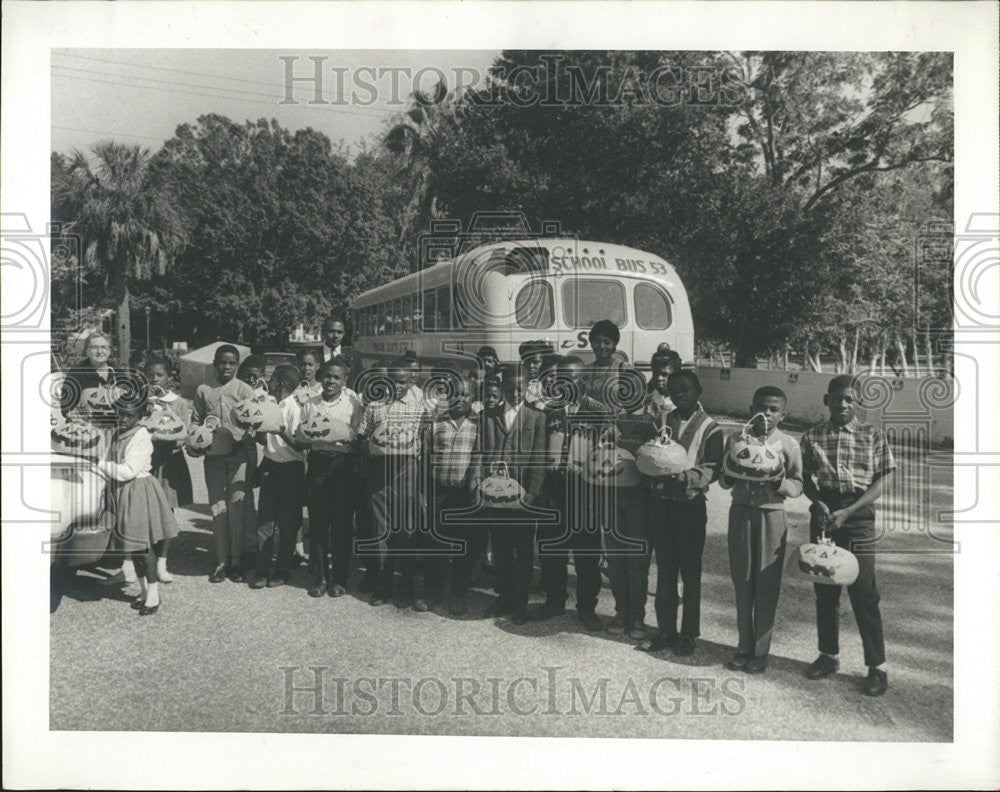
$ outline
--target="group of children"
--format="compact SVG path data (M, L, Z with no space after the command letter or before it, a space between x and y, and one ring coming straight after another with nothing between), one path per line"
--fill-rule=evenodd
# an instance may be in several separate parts
M494 350L484 349L471 372L437 369L418 385L419 362L412 353L360 377L349 354L301 356L300 366L278 365L267 384L283 416L279 432L244 433L229 417L234 404L253 395L259 360L240 361L236 348L220 345L215 354L216 383L198 386L190 417L198 425L214 414L220 421L204 459L216 558L210 581L247 580L254 589L288 582L306 509L308 516L308 595L339 597L346 594L352 557L366 569L359 588L375 607L390 601L422 612L445 604L452 615L466 613L473 570L488 544L491 548L497 596L485 612L518 624L558 617L567 609L569 558L576 571L575 608L584 629L630 636L640 651L691 655L700 632L702 558L706 536L706 494L714 481L733 493L728 526L729 563L735 592L738 644L725 664L731 669L760 674L767 668L785 554L785 500L804 493L812 502L812 539L825 530L840 547L859 547L875 538L874 505L895 465L883 432L857 419L858 391L852 377L834 377L825 400L831 416L797 443L778 429L787 409L787 396L777 387L759 388L750 407L764 441L783 459L784 478L766 484L728 478L721 466L728 449L721 427L702 409L699 378L667 348L656 352L649 384L617 354L618 327L602 320L589 333L596 360L587 366L575 355L560 356L543 340L521 344L520 364L501 367ZM666 425L686 456L687 469L673 476L643 476L637 486L609 486L588 473L588 461L622 448L633 454ZM873 554L859 552L860 577L848 588L869 669L863 692L878 696L888 687ZM805 673L813 680L837 671L839 586L815 586L820 655ZM175 470L179 446L163 450L155 476L173 493L185 489ZM616 614L606 625L596 613L604 563L614 598ZM657 561L656 630L644 623L651 554ZM158 529L166 508L151 501L149 546L177 529ZM544 603L528 608L535 556L539 558ZM301 427L338 426L334 441L311 442ZM151 385L166 377L160 360L145 372ZM255 509L253 485L261 487ZM131 510L125 521L141 519Z

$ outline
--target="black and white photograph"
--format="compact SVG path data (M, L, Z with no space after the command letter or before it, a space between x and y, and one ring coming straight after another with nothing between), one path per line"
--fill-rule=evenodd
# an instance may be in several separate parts
M12 788L994 788L1000 783L997 592L998 328L997 3L908 3L258 4L224 3L5 4L3 89L4 786Z

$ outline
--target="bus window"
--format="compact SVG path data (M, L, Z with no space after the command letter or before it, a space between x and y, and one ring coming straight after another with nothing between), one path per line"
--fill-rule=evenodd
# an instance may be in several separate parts
M515 299L515 312L517 324L521 327L527 329L546 329L551 327L554 321L553 296L550 284L544 281L532 281L522 286Z
M625 293L624 286L619 282L610 280L580 279L565 280L562 287L563 314L565 323L572 328L589 328L599 320L608 319L621 328L626 324Z
M386 303L379 303L377 307L377 325L375 334L380 336L386 334Z
M402 306L401 315L402 325L401 332L406 333L411 333L413 328L412 321L413 316L411 295L405 295L402 299Z
M399 334L402 328L402 303L401 298L396 298L392 303L392 323L390 333Z
M414 294L412 299L413 307L412 330L416 333L422 331L423 327L422 294L418 292Z
M423 315L424 319L423 330L428 331L434 331L436 328L436 303L434 290L428 290L423 293Z
M636 323L639 328L647 330L665 330L671 326L671 311L667 296L657 287L645 283L641 283L636 286L634 293L634 302Z
M447 330L451 328L451 317L450 290L448 286L444 286L437 289L437 309L436 330Z

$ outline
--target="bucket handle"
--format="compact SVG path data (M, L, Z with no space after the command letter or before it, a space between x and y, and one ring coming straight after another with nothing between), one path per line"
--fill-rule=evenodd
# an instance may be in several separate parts
M765 436L766 434L769 420L767 415L762 412L758 412L749 418L747 422L743 426L741 434L744 439L748 438L751 434L751 428L755 420L759 417L763 419L765 431Z
M490 468L491 476L494 475L504 478L510 477L507 465L505 461L496 461L491 464Z

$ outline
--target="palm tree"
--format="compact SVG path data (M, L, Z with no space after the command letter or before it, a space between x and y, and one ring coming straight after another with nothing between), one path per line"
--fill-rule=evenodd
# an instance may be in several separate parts
M63 226L62 233L79 237L85 264L103 271L105 282L117 305L119 356L125 366L130 361L130 284L133 280L150 278L154 272L163 275L173 252L183 239L182 223L165 189L155 185L149 165L151 153L145 148L104 140L92 147L93 167L82 152L75 150L63 169L56 171L52 186L52 202L69 221Z
M424 227L429 220L438 216L437 202L431 179L430 155L441 136L458 124L456 96L440 80L429 93L416 89L412 93L412 103L399 122L392 126L383 138L383 143L396 160L396 175L405 186L408 197L400 227L400 240L401 244L412 230Z

